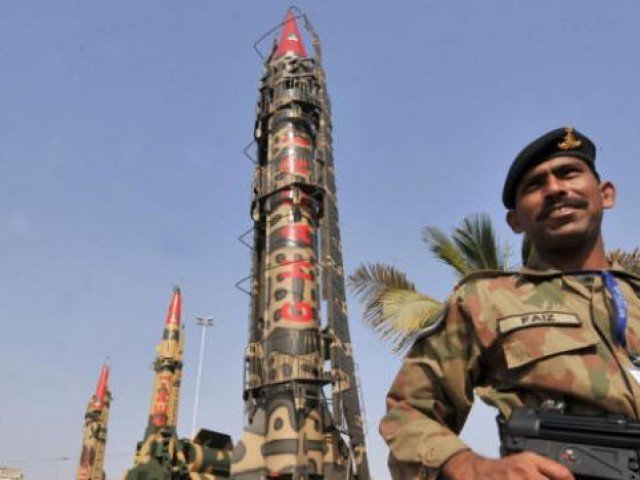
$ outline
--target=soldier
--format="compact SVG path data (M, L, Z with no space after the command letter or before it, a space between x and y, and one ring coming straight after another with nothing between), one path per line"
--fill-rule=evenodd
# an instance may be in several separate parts
M573 479L571 472L562 465L530 452L499 459L488 459L472 452L458 436L472 405L474 389L506 419L514 408L522 406L556 408L575 414L620 414L636 420L639 416L640 384L636 376L640 362L640 279L607 260L601 234L602 211L615 205L616 188L610 181L601 181L595 166L596 146L585 136L569 127L550 131L526 147L513 161L504 185L503 201L508 210L507 221L514 232L527 234L535 250L520 272L479 272L465 277L456 287L439 319L425 330L409 352L387 396L388 411L379 428L391 450L389 466L394 479L441 478L446 480L503 479Z

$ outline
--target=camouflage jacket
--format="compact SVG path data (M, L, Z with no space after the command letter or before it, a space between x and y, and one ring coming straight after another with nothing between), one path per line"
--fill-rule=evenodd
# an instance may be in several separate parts
M390 448L390 469L394 479L436 478L442 464L453 454L468 448L458 436L472 405L474 390L507 417L515 406L536 406L546 401L565 402L569 413L588 413L611 412L639 419L640 385L628 371L632 366L630 356L640 354L640 279L615 265L611 269L617 279L628 305L627 349L614 340L613 309L609 294L598 272L565 273L539 266L524 267L519 273L499 272L478 272L467 277L460 282L447 302L439 327L418 339L407 356L387 396L387 412L380 425L380 431Z

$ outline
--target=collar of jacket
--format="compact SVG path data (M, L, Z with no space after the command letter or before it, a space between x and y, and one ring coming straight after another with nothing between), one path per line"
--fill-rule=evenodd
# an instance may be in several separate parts
M611 267L608 269L584 270L576 270L564 271L559 269L537 256L526 265L521 267L520 274L527 277L531 277L540 279L549 278L560 277L565 284L586 298L591 298L591 292L580 282L575 277L579 275L592 274L599 274L605 271L610 271L617 277L622 278L629 282L636 294L640 296L640 277L626 270L616 261L611 262Z

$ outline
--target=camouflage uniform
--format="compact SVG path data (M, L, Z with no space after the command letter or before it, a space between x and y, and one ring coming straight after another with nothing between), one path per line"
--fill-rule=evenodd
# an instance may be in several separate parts
M472 405L474 390L507 417L515 406L536 406L546 401L564 401L570 414L611 412L638 419L640 404L640 386L628 371L632 366L630 355L640 354L640 279L615 265L611 268L628 304L627 351L614 340L612 303L598 273L567 274L539 263L522 269L520 273L482 272L470 275L461 281L448 301L446 311L434 333L421 336L407 356L387 396L388 412L381 422L380 430L391 450L389 465L394 479L436 478L442 464L452 455L468 448L457 435L462 428Z

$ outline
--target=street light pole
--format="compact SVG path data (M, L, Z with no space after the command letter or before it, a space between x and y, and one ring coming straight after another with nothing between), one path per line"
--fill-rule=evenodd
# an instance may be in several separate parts
M205 346L206 328L213 326L213 317L197 317L197 325L202 327L201 341L199 359L199 364L196 383L196 387L193 411L193 415L191 435L192 439L195 436L196 422L198 407L200 388L203 366L203 362Z

